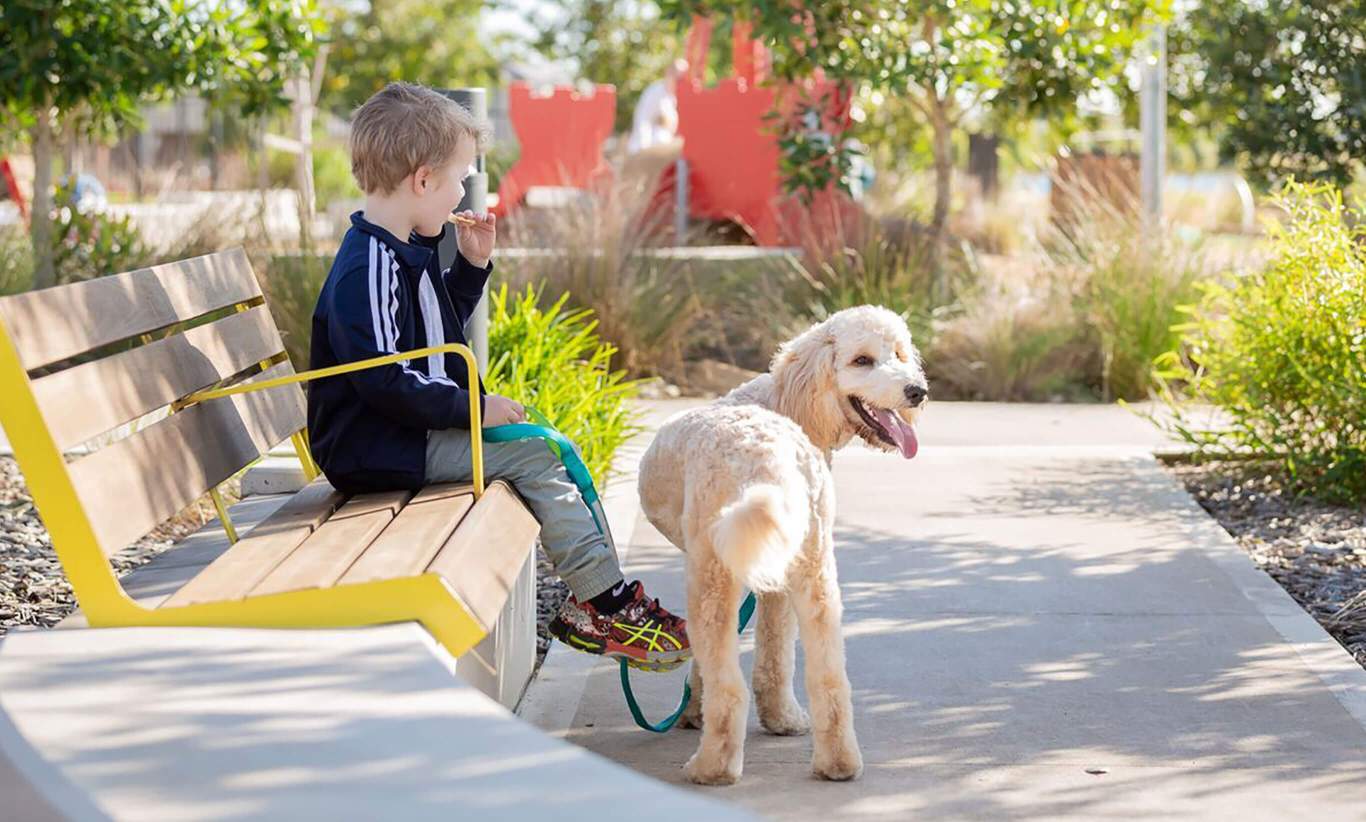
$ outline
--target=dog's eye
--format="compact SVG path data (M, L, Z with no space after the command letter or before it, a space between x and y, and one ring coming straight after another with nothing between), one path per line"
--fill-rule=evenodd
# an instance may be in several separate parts
M866 355L860 355L853 360L853 364L857 366L864 366L862 367L872 366L874 362L872 358Z

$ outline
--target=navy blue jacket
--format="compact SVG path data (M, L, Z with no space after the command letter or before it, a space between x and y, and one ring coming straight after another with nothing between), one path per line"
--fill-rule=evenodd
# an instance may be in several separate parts
M435 239L414 234L405 243L356 212L319 296L312 322L310 369L315 369L452 342L465 342L464 328L481 296L493 263L481 270L458 255L452 268L440 270ZM308 422L312 454L333 486L347 493L420 488L425 482L426 448L429 431L470 426L467 366L457 353L420 358L313 381L308 388Z

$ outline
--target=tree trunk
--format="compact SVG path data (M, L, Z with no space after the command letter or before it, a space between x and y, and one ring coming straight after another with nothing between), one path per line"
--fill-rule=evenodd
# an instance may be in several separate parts
M211 191L217 191L219 188L221 172L221 159L223 136L223 113L212 106L211 102L209 109L208 119L209 129L209 162L210 178L209 187Z
M33 288L38 289L55 286L54 258L51 214L53 206L52 191L53 125L50 105L44 105L38 109L35 123L31 131L32 146L35 168L30 228L34 259Z
M998 189L999 179L999 137L995 134L974 133L969 135L969 155L968 159L969 173L978 180L981 193L985 199L994 200Z
M929 257L933 273L933 288L936 301L947 300L947 276L942 264L942 251L945 239L945 229L950 206L953 164L952 149L952 124L943 102L933 95L930 103L932 108L933 148L935 179L935 199L930 231L930 242Z
M268 242L272 242L268 217L270 185L268 163L268 152L265 145L265 136L267 128L265 117L260 117L256 124L256 144L257 186L259 197L259 203L258 216L260 224L261 237Z
M295 172L300 230L299 241L301 250L307 253L312 251L312 226L316 205L312 164L312 132L313 114L312 85L308 68L304 66L294 81L296 90L293 105L295 136L300 150L296 158Z

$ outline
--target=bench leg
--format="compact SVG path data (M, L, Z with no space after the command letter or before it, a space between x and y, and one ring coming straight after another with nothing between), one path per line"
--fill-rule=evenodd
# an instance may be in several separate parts
M536 551L530 551L495 625L486 637L469 652L457 660L457 672L464 680L509 709L514 710L529 680L535 663L536 587Z

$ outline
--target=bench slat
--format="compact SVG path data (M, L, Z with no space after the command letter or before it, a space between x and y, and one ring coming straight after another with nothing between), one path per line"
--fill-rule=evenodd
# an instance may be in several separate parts
M487 630L491 630L534 544L540 525L523 502L505 481L491 483L428 567L427 571L439 574L457 594L470 612Z
M56 288L44 289L0 299L0 313L14 341L24 368L30 370L81 354L95 348L262 296L261 289L243 249L236 249Z
M355 562L341 579L339 584L348 584L421 574L457 527L474 503L473 488L467 484L444 484L426 487L401 511L397 517Z
M426 486L420 490L409 504L413 504L444 499L473 494L474 488L473 483L440 483Z
M203 570L159 607L168 607L241 599L324 523L343 502L346 497L320 477L294 495L279 509Z
M69 469L78 496L84 505L105 554L111 555L187 506L191 502L306 425L303 393L296 385L284 385L265 391L212 400L189 408L73 463ZM252 382L294 373L287 361L257 375Z
M252 589L251 595L256 596L290 591L333 586L397 515L411 494L407 492L386 492L354 496Z
M283 351L283 343L267 308L259 306L169 338L39 378L32 383L35 395L59 448L66 449L166 405L189 394L238 373Z

